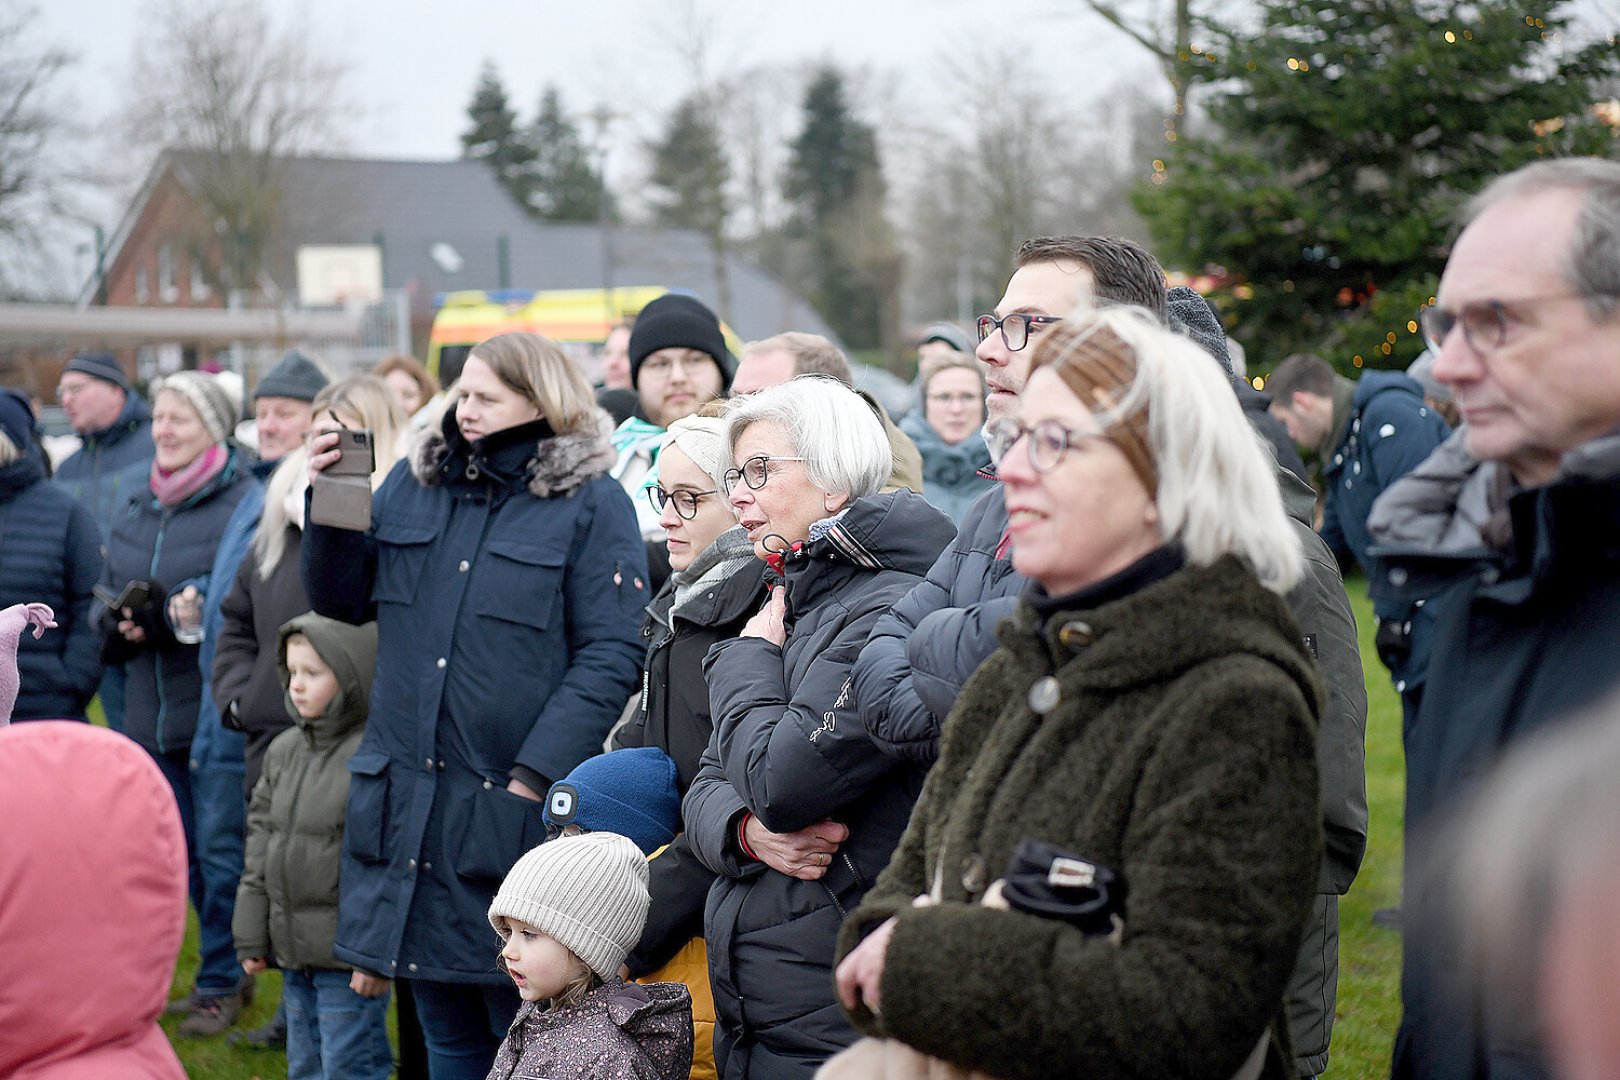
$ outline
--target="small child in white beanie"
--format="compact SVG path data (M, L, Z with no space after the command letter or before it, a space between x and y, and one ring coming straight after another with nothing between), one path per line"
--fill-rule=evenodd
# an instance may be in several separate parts
M615 833L595 832L547 841L523 855L508 873L487 914L502 943L499 965L510 975L524 1001L496 1057L488 1080L539 1075L554 1080L605 1078L629 1080L685 1080L692 1061L691 998L686 986L678 983L633 984L620 977L621 965L641 935L649 907L647 860L635 843Z

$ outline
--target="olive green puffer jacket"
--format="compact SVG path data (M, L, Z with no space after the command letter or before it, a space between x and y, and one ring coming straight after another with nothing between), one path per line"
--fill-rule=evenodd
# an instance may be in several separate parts
M350 774L347 765L364 731L376 653L376 624L352 626L311 613L295 617L280 629L277 664L284 692L290 680L286 660L288 636L304 635L337 677L340 688L321 717L311 720L299 717L288 700L287 707L296 724L271 741L249 805L244 864L233 920L233 934L239 959L272 958L283 968L350 968L333 956L339 897L339 869Z

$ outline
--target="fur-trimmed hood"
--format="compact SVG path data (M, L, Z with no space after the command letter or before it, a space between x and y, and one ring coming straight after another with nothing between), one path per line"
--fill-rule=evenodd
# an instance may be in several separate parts
M424 487L477 481L484 476L503 478L520 462L524 487L537 498L571 495L596 476L607 473L616 460L610 439L614 424L606 412L596 408L585 425L575 431L559 435L542 419L468 443L456 427L453 410L447 410L439 428L423 430L414 439L408 456L412 474ZM533 450L525 458L517 447L532 443Z

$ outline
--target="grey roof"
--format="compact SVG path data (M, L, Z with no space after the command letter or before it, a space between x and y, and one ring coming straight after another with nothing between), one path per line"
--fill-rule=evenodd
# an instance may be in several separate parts
M382 244L384 288L407 290L414 312L430 311L435 295L461 289L495 289L500 283L500 243L506 237L510 286L522 290L657 285L689 291L713 306L718 302L715 261L704 237L696 231L616 225L607 230L613 266L612 282L604 275L605 247L601 228L594 224L541 223L529 218L498 184L488 166L472 161L417 162L304 157L285 159L283 177L286 213L281 234L273 245L273 278L287 290L296 282L293 267L297 247L308 244ZM789 287L749 261L732 254L726 261L731 289L731 311L723 314L743 339L757 339L790 329L836 337L819 314ZM449 244L462 261L455 273L442 268L429 252L438 244ZM186 153L171 156L184 181Z

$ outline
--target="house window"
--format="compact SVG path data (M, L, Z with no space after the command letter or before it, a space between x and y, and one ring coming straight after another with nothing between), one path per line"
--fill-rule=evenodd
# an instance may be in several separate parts
M148 274L145 266L135 267L134 280L135 304L144 305L150 303L150 294Z
M203 257L199 254L193 254L189 260L189 286L190 298L194 301L204 301L209 298L211 291L204 269Z
M173 304L179 297L177 277L172 244L166 243L159 247L158 256L159 295L162 303Z

